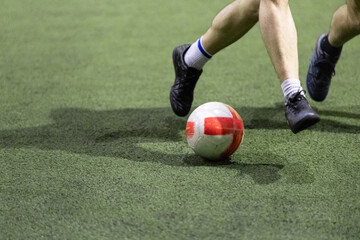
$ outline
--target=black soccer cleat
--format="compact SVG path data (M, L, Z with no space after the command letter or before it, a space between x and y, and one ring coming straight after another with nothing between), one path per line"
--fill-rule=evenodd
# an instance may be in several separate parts
M311 107L306 99L304 95L302 95L302 91L300 91L293 96L289 98L287 102L285 104L285 116L292 131L295 134L315 124L320 120L319 116Z
M175 73L175 81L172 87L170 93L170 100L171 106L175 114L179 116L186 116L190 111L193 100L193 94L195 86L203 70L198 70L194 68L188 67L185 63L184 59L184 55L191 45L190 44L186 44L176 47L173 51L173 62Z
M306 83L308 92L311 98L316 101L323 101L326 97L328 93L331 81L331 79L335 74L335 66L340 56L339 54L337 57L332 57L322 50L320 45L322 40L327 35L322 34L317 41L314 53L313 54L310 63L307 75Z

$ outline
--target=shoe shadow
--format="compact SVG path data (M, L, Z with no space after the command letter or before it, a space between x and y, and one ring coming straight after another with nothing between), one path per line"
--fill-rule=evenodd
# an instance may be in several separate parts
M358 114L360 111L360 106L358 106L349 108L345 107L339 109L345 109L349 111L339 110L317 110L321 118L320 122L314 126L313 130L324 132L345 133L349 133L356 134L360 133L360 119L360 114Z
M354 107L356 108L352 108L352 112L347 112L336 110L338 111L324 110L320 111L321 115L337 117L353 119L359 119L360 121L360 113L356 113L356 112L360 112L360 107Z

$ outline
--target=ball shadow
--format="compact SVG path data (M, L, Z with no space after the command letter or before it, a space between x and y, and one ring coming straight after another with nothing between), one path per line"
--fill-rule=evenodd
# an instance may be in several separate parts
M191 166L202 166L219 167L229 169L234 169L239 172L238 176L242 178L246 175L250 176L256 184L264 185L273 183L277 181L281 178L279 171L284 168L284 164L258 163L250 163L236 162L229 159L224 160L220 161L215 161L207 160L193 154L186 156L183 160L186 165ZM279 157L273 154L267 154L269 159L262 159L263 162L280 162L284 160ZM256 153L252 156L246 156L249 158L257 158Z

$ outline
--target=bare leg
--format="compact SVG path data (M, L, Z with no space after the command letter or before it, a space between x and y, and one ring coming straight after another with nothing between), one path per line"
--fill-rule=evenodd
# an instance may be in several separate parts
M334 14L332 20L331 24L328 38L331 45L335 47L339 47L343 45L352 38L359 34L360 34L360 0L348 0L346 5L341 6Z
M261 0L260 2L259 17L260 27L265 45L279 79L282 82L287 79L291 78L295 79L299 79L298 53L297 46L297 33L290 9L288 4L288 0Z
M243 36L259 21L261 30L265 44L277 74L281 82L290 78L298 79L298 63L297 40L297 35L294 23L287 0L237 0L226 7L216 16L210 28L203 37L202 42L205 49L212 55L233 43Z
M212 55L233 43L239 39L244 35L257 23L258 19L258 12L260 0L236 0L223 9L214 19L212 25L209 29L204 35L202 41L205 49Z
M319 121L319 116L311 108L301 90L298 71L297 33L295 27L288 3L288 0L236 0L221 11L214 19L212 25L202 38L191 45L183 45L175 48L173 52L173 59L176 77L175 82L171 89L170 96L171 105L175 113L180 116L185 116L190 110L193 98L193 92L196 83L202 71L203 66L214 54L238 40L244 35L259 21L261 30L266 47L277 74L280 79L285 98L285 115L292 131L296 133L303 130Z

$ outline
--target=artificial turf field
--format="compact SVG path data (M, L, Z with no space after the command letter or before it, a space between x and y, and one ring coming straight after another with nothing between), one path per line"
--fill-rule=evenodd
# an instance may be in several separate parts
M195 92L194 107L209 101L220 101L233 106L244 119L245 135L242 145L229 162L209 163L194 155L188 146L185 137L186 118L179 118L172 113L169 103L169 93L174 77L171 55L172 49L177 45L194 42L208 27L216 13L231 1L106 0L102 1L86 0L2 0L0 7L0 239L360 239L360 114L359 81L360 37L349 42L344 48L328 98L322 103L308 100L323 118L316 126L295 135L288 128L282 107L283 97L279 84L263 44L258 24L241 40L218 54L207 64ZM304 87L308 63L318 36L327 31L332 14L343 0L290 1L298 32L300 67L300 76Z

